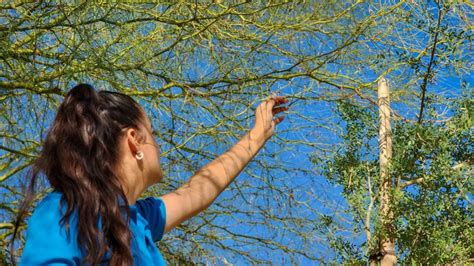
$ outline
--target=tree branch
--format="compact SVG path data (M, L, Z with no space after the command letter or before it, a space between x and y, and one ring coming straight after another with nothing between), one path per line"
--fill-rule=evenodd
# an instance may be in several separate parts
M437 6L438 6L438 18L436 31L435 33L433 46L431 52L430 60L428 65L426 74L425 74L423 82L421 86L421 90L422 94L421 99L420 110L418 118L418 123L421 123L422 121L423 112L425 103L425 97L428 80L429 77L431 73L432 67L434 61L434 57L438 40L438 38L440 26L442 15L441 8L438 1L435 1Z

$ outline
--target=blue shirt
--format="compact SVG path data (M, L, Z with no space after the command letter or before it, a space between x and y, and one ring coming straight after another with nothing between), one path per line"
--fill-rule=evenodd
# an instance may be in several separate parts
M82 260L85 256L79 247L77 241L77 208L72 212L69 221L70 241L67 240L65 228L61 227L59 222L67 208L67 204L63 204L61 213L59 209L59 204L61 197L61 192L54 191L47 194L37 205L32 215L28 218L25 244L19 265L81 265ZM166 221L166 210L165 205L161 198L149 197L137 200L135 204L129 206L131 215L129 224L132 235L131 246L134 265L167 265L155 244L154 243L162 239L163 234ZM107 252L102 260L101 265L108 265L110 258L110 252ZM99 228L101 228L101 220L99 216ZM120 198L119 202L124 203L123 199Z

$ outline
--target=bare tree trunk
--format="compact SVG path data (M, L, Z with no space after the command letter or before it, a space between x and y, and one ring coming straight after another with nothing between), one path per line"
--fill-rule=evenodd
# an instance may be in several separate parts
M392 155L392 144L390 120L390 107L389 88L387 82L384 78L381 78L378 83L378 99L380 123L379 134L379 142L380 154L379 158L380 164L380 178L381 182L380 191L380 208L379 215L382 228L379 245L380 253L380 259L381 265L396 265L397 259L395 253L393 213L390 206L391 200L390 195L390 191L392 184L389 172L389 166Z

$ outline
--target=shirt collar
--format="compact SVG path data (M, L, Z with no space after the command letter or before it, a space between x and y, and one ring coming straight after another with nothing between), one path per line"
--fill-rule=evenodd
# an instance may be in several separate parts
M137 212L135 204L131 205L128 205L129 209L130 209L130 214L132 219L136 222L137 218ZM127 206L127 205L124 200L120 195L118 198L119 206L120 208L125 209ZM126 210L124 213L126 214Z

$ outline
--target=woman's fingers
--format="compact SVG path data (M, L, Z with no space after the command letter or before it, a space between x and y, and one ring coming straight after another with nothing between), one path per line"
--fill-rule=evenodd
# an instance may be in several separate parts
M272 96L265 102L267 102L266 106L269 113L269 115L273 115L282 111L286 109L279 109L282 107L276 108L273 107L285 103L289 102L288 101L284 96Z
M283 120L285 116L281 116L276 118L272 121L272 129L274 129L278 123L279 124L282 120L283 122Z
M284 96L280 96L272 95L258 106L255 114L256 118L254 127L255 131L253 132L258 132L263 135L265 139L267 139L272 136L276 125L283 121L286 116L274 117L276 114L280 113L289 109L289 106L278 106L289 101Z
M283 96L272 96L268 99L267 100L268 105L269 103L269 107L273 108L274 105L277 105L288 102L288 100Z
M276 124L280 123L282 121L284 121L282 120L286 117L284 116L279 116L281 117L277 117L275 120Z
M273 115L280 113L280 112L288 110L288 107L287 106L281 106L283 107L272 108L274 109L272 111Z

